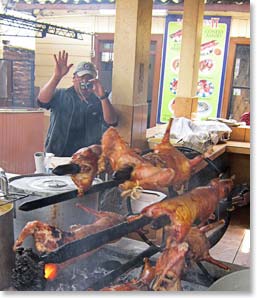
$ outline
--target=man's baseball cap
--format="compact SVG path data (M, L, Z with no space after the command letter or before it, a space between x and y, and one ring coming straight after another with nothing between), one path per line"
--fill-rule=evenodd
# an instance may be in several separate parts
M78 75L79 77L84 75L87 74L92 75L96 79L97 73L96 69L93 63L89 62L80 62L76 67L74 74Z

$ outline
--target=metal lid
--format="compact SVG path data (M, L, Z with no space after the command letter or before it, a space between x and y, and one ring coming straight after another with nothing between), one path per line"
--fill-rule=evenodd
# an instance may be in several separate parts
M250 291L251 289L251 284L250 279L251 281L250 274L250 269L244 269L242 270L233 272L226 275L222 277L216 281L210 286L208 290L211 291Z
M70 176L66 176L44 175L40 176L39 174L24 177L24 176L17 177L13 180L9 182L10 191L14 192L23 193L39 196L48 196L60 193L62 193L77 189L76 185L75 185ZM94 178L92 185L97 184L102 182L102 180L98 178Z
M35 177L23 177L14 180L9 183L11 191L21 192L33 195L44 196L56 194L65 192L76 189L76 185L73 182L70 176L39 176Z

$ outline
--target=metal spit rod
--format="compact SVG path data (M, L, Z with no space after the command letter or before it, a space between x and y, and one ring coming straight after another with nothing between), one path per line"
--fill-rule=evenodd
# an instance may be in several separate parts
M154 220L148 217L143 216L138 219L131 222L125 222L112 227L78 240L76 240L61 246L53 251L40 257L39 259L45 263L61 263L70 259L78 256L98 248L112 241L117 240L124 236L141 228L148 224L152 223L154 229L158 229L170 223L170 220L167 215L164 215Z
M78 194L78 190L72 190L67 192L56 194L51 196L45 197L27 202L26 202L19 206L19 210L25 211L29 211L45 207L51 205L59 203L76 198ZM103 182L98 184L92 185L85 193L84 191L84 195L92 194L93 193L102 191L119 185L123 181L119 180L109 180L111 181Z

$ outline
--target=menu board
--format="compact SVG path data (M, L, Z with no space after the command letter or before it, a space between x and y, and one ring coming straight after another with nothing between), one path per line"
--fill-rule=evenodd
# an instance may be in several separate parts
M219 115L220 111L223 92L227 53L231 18L232 17L205 16L203 22L202 37L200 51L199 71L196 96L198 97L198 112L197 114L199 119L205 119L208 117L215 117ZM165 33L164 39L162 65L158 106L157 123L166 123L174 115L173 106L174 100L177 95L178 77L180 61L180 53L182 37L182 15L168 15L166 18Z

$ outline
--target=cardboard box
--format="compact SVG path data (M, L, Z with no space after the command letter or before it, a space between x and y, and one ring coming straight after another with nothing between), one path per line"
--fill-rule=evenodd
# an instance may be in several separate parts
M248 142L250 142L250 126L240 126L236 127L231 127L232 130L230 138L231 141Z

